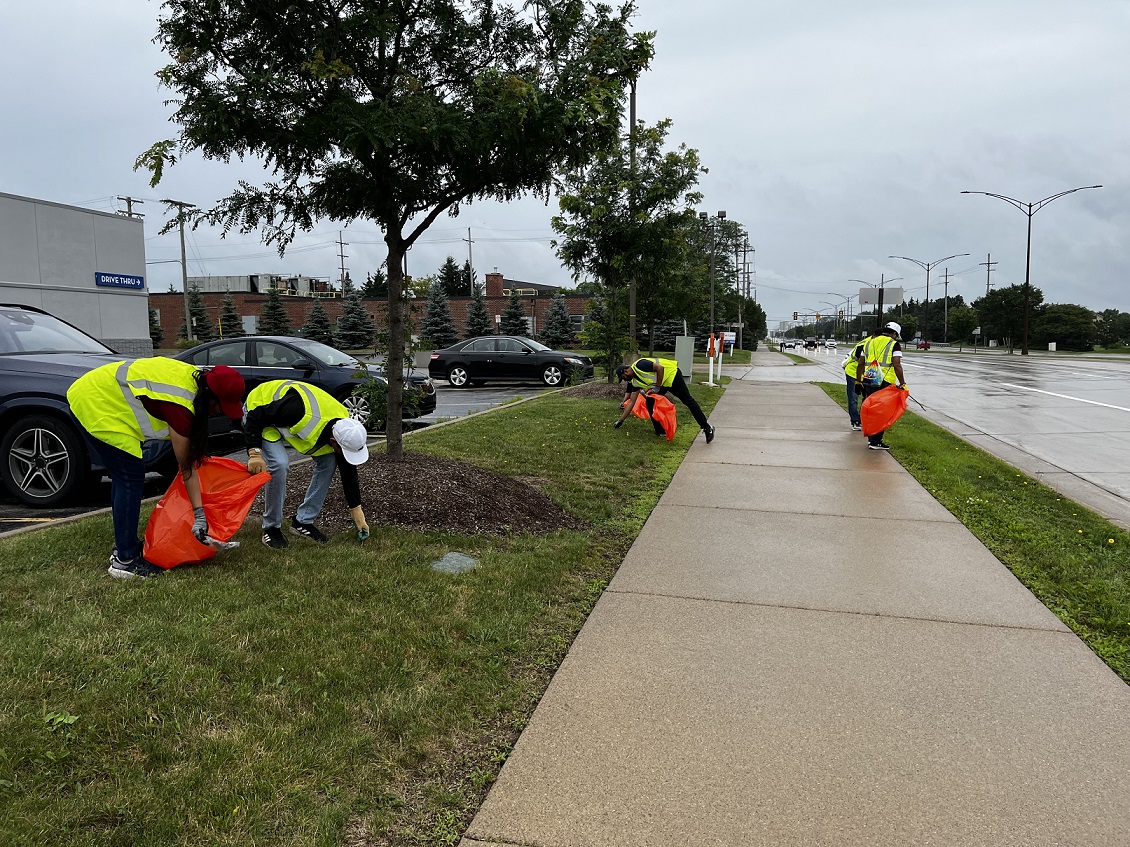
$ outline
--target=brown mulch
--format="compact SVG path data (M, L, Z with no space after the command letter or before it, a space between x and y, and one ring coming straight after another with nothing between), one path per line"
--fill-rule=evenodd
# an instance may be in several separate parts
M402 461L392 462L379 446L369 460L358 469L364 511L371 529L383 524L412 530L495 535L527 533L539 534L584 527L584 522L566 513L546 495L529 483L466 463L418 453L405 453ZM317 523L327 534L352 529L352 522L336 472ZM302 500L312 472L313 463L292 464L288 475L284 522L288 522Z
M607 399L622 400L624 395L624 386L619 383L609 383L601 381L591 381L562 391L563 395L588 399Z

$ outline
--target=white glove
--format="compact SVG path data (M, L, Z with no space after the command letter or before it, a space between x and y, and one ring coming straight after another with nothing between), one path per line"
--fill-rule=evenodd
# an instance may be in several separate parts
M192 528L192 533L197 540L202 543L206 543L206 538L208 537L209 527L203 507L198 507L194 509L194 522Z

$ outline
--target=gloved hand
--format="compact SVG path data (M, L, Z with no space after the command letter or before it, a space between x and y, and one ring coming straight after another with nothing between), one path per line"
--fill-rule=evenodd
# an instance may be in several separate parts
M249 456L247 464L248 473L254 474L261 473L266 471L266 463L261 454L261 450L257 448L251 448L249 451Z
M861 396L863 392L862 383L858 381L854 383L854 391L857 396Z
M369 536L369 528L361 505L351 509L351 516L356 529L359 541L365 541Z
M908 386L905 382L898 387L902 390L908 390Z
M624 420L622 419L618 419L613 425L614 430L615 429L619 429L624 424Z
M209 533L209 527L203 507L198 507L193 510L195 519L192 528L192 532L195 538L203 544Z

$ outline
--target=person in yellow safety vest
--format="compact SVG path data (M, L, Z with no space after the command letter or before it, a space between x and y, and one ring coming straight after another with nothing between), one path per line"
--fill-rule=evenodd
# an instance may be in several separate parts
M897 322L888 322L882 330L864 341L860 354L856 357L857 367L855 386L856 393L866 397L888 386L897 384L899 388L905 390L906 384L901 363L902 349L899 339L902 328ZM869 450L890 450L889 446L884 443L883 438L884 432L868 436Z
M863 346L871 335L867 335L858 343L844 360L843 366L846 376L846 391L848 410L852 431L861 431L861 424L859 410L859 400L855 388L855 383L858 372L858 358L862 353Z
M344 495L360 539L367 539L369 530L362 507L357 467L369 458L365 425L351 418L344 405L325 391L308 383L289 380L274 380L259 385L248 394L244 427L249 456L248 469L250 473L269 472L272 480L264 487L263 544L276 549L287 548L288 542L281 530L289 462L286 446L314 458L314 470L303 500L291 520L290 531L319 543L326 543L329 539L313 524L322 510L335 469L339 470Z
M115 544L108 571L113 578L136 578L163 574L164 570L144 561L138 533L139 514L145 478L142 443L149 440L170 439L194 513L193 534L203 543L209 530L202 503L199 476L195 471L206 455L209 415L221 413L237 420L242 417L245 384L240 372L223 365L203 370L189 363L165 357L152 357L128 361L112 362L84 374L73 383L66 394L72 412L82 427L88 444L111 478L111 499Z
M676 361L662 358L639 358L630 365L622 364L616 370L618 380L625 383L626 404L623 413L613 426L618 429L632 413L637 394L643 392L646 403L649 394L656 393L665 396L669 391L686 406L704 433L707 445L713 441L715 432L696 400L692 397ZM661 425L653 419L656 435L665 435Z

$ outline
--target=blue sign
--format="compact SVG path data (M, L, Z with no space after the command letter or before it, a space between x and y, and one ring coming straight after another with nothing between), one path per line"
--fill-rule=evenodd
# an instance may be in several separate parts
M140 290L144 289L145 283L144 277L121 274L112 274L96 272L96 286L136 289Z

